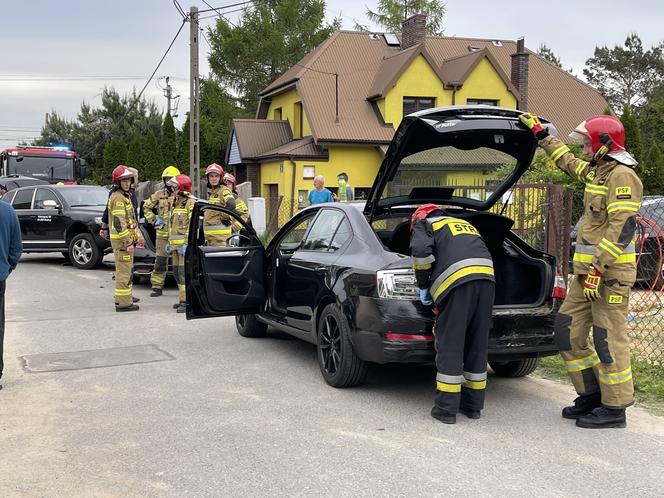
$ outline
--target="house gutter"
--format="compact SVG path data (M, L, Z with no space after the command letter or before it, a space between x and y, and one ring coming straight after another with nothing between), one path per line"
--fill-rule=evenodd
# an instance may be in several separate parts
M450 85L452 88L452 105L456 105L456 94L458 90L462 87L462 84L458 82L451 82Z

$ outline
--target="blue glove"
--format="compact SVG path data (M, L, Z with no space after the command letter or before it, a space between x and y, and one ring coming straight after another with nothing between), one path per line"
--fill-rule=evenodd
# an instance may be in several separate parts
M422 304L426 306L430 306L434 303L433 302L429 293L428 289L419 289L419 298Z
M187 248L188 243L184 243L178 250L178 253L183 256L185 255Z
M154 226L158 228L164 225L164 220L159 216L157 216L154 223Z
M165 246L165 252L170 255L172 252L172 248L170 244L168 242Z

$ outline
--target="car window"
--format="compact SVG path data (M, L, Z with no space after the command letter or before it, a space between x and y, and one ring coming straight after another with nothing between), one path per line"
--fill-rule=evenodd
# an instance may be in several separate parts
M344 218L343 212L334 209L323 209L316 218L301 248L307 250L327 251L340 223Z
M52 200L59 204L60 204L57 198L53 192L47 189L39 188L35 196L34 205L34 209L45 209L43 204L45 200Z
M15 191L9 191L1 197L2 200L9 204L11 204L15 194Z
M329 247L329 251L335 251L341 248L352 236L352 232L348 221L345 216L334 235Z
M279 247L286 245L293 246L301 244L308 229L311 221L312 217L307 217L301 221L289 230L289 232L285 234L279 243Z
M30 189L17 190L12 205L16 210L24 209L30 209L35 188L28 188Z

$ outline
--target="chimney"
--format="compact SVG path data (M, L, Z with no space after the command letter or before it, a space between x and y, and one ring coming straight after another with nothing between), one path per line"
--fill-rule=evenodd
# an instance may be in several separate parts
M523 37L517 39L517 49L516 53L512 54L511 67L511 80L521 96L517 106L519 110L528 111L528 83L529 61L529 54L525 48L525 42Z
M426 15L422 14L415 14L403 21L402 25L401 44L401 49L403 50L424 42L426 35Z

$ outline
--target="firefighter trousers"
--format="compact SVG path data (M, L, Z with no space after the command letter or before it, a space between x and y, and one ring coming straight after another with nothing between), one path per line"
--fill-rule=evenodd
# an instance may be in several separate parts
M168 255L165 250L165 247L168 242L168 238L156 238L156 254L154 267L151 276L151 288L163 289L168 265Z
M208 234L205 235L207 245L211 247L226 247L228 239L233 235L230 233L230 229L228 234L216 234L212 235Z
M180 255L176 249L173 249L172 256L173 271L175 279L177 283L179 292L179 302L183 303L186 302L185 273L184 265L185 261L185 255Z
M126 307L133 304L132 297L132 284L133 262L133 254L128 252L126 248L122 249L114 249L115 269L115 290L114 294L116 307Z
M575 275L571 281L568 294L559 311L555 323L555 340L574 386L579 395L593 394L600 391L603 405L610 408L624 408L634 403L634 392L630 356L629 340L627 332L627 318L631 285L627 285L615 280L602 281L600 288L600 298L596 302L587 301L583 294L583 284L585 277ZM592 328L594 346L587 341Z
M437 390L435 405L446 412L456 414L461 409L474 411L483 409L485 394L487 373L488 339L491 326L495 289L495 283L489 280L474 280L455 288L441 301L435 327L436 362L437 372L436 382Z

